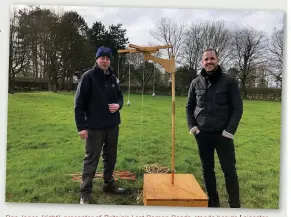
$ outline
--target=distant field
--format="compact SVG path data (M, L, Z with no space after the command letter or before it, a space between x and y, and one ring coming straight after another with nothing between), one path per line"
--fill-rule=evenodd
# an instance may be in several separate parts
M6 202L60 203L79 203L79 182L71 180L68 174L81 172L82 162L84 155L84 144L77 135L74 119L73 108L73 94L61 93L19 93L9 96L7 160L6 191ZM278 208L279 198L280 148L280 120L281 104L277 102L255 101L244 101L244 114L235 138L237 163L243 208ZM171 97L157 96L144 96L144 107L141 111L141 95L131 95L131 107L126 106L127 99L125 94L125 105L122 111L122 122L121 126L116 170L135 172L139 181L119 180L123 186L135 189L143 184L143 171L138 169L146 164L153 163L171 167ZM186 97L176 97L176 173L193 173L204 190L200 161L198 154L195 139L188 132L185 116ZM124 196L105 195L100 191L101 179L94 184L93 202L97 204L136 204L136 194ZM216 158L216 172L219 191L223 206L227 207L227 197L223 175L220 168L218 158ZM100 161L99 172L102 166L102 161ZM142 130L141 127L141 113L142 115Z

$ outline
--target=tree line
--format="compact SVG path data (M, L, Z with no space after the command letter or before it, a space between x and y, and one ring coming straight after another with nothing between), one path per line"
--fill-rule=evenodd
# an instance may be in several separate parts
M127 54L118 54L116 50L125 48L130 41L126 36L127 30L123 28L121 23L106 26L100 21L94 22L91 28L76 11L63 12L44 9L36 6L27 9L13 10L10 19L10 47L9 70L9 92L12 93L15 86L16 78L34 78L34 81L41 80L47 86L50 91L69 90L73 89L73 80L75 75L78 77L87 70L94 66L96 49L101 46L109 46L113 51L112 65L122 85L126 86L130 85L141 87L142 90L167 86L169 82L169 75L163 72L162 67L155 63L143 60L142 54L137 53ZM169 58L173 53L176 57L177 66L176 73L176 85L177 89L187 90L192 79L196 77L201 69L201 56L204 49L209 48L215 48L219 54L221 67L228 73L235 77L239 83L243 93L246 93L248 88L258 87L267 88L271 80L280 89L282 84L283 56L283 29L274 29L271 35L250 27L235 29L229 29L224 21L208 21L186 25L171 18L162 18L156 22L155 28L150 30L152 42L148 46L171 44L174 48L159 51L155 55Z
M77 72L83 72L93 67L95 60L95 55L98 47L106 45L111 48L115 57L118 49L123 49L128 42L126 35L126 30L122 28L122 24L110 25L107 29L102 22L97 21L89 28L83 17L74 11L71 11L63 13L49 9L42 9L39 7L31 7L27 9L13 10L10 17L9 76L9 93L13 92L14 83L17 77L34 78L34 81L46 81L50 91L65 90L72 90L74 74ZM112 67L117 68L116 58L114 58L112 63Z
M187 25L177 22L173 19L169 18L162 18L156 24L155 29L151 30L151 35L160 43L172 44L174 48L168 50L166 54L169 56L173 54L175 55L180 66L177 69L177 85L183 87L188 87L191 80L196 77L201 69L201 55L204 49L209 48L213 48L218 52L221 67L236 78L240 85L243 93L247 92L247 88L257 87L264 88L270 87L268 83L273 82L277 87L281 88L282 83L284 35L283 29L274 29L270 36L267 32L260 31L250 27L233 29L227 28L225 21L207 21L199 23L194 23Z

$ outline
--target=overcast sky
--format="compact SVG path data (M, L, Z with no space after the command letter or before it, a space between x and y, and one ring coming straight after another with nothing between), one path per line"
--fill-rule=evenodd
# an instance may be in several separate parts
M157 21L162 17L169 17L174 19L179 22L187 24L200 22L206 20L224 20L229 27L232 28L246 26L251 26L259 30L262 30L271 33L274 28L280 28L284 27L284 13L275 11L258 11L226 10L207 10L185 9L147 8L129 8L99 7L59 6L58 9L62 11L66 11L73 10L78 12L85 20L90 28L94 22L101 21L107 27L112 24L123 23L123 28L127 29L127 36L129 39L130 43L141 45L148 45L149 42L154 42L154 40L150 34L150 29L154 29ZM22 5L17 7L23 7ZM50 8L56 8L55 6Z

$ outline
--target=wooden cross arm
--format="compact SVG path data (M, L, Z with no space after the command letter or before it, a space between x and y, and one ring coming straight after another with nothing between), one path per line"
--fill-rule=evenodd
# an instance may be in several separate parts
M166 72L170 73L174 73L175 71L175 59L173 55L171 58L172 59L164 59L157 57L154 56L148 53L144 53L143 56L144 54L144 59L147 60L151 60L162 65Z
M118 53L151 53L159 51L161 49L171 48L174 46L170 45L156 46L147 47L143 47L132 44L129 44L129 46L130 48L128 49L118 50ZM129 49L131 48L133 48L134 49Z
M118 50L118 53L139 53L141 52L135 49L121 49L123 50Z
M134 48L139 51L144 52L156 52L160 50L161 49L170 48L174 47L171 45L155 46L147 47L143 47L132 44L129 44L129 47Z

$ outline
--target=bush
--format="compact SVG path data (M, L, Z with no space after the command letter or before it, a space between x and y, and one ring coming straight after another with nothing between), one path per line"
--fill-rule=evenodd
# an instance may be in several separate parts
M281 101L281 89L271 88L248 88L247 90L246 88L246 93L244 96L245 99L254 100L264 100ZM160 86L155 88L155 94L158 95L171 96L172 92L172 90L170 86ZM187 96L188 94L188 88L176 88L175 90L176 94L174 95L179 96ZM130 86L130 93L141 94L143 89L139 86ZM127 94L128 92L128 86L124 85L120 85L123 92ZM151 88L147 88L144 93L145 94L151 94L153 93L153 89ZM242 89L241 92L242 94Z
M15 78L12 85L13 85L13 90L16 92L38 91L49 91L49 81L45 79L37 78L22 77L20 78ZM68 90L66 89L67 85L67 83L65 80L63 89L60 89L60 82L58 82L57 87L58 90ZM71 87L70 86L71 90L76 90L78 84L73 83ZM8 85L11 85L11 81L10 84Z
M268 100L277 101L281 101L281 96L282 94L281 89L271 88L248 88L250 89L246 89L246 93L244 97L244 98L252 100Z
M18 92L29 91L49 91L49 82L43 79L25 78L16 78L14 81L14 91ZM255 100L262 100L281 101L281 89L271 88L246 88L246 94L244 94L244 99ZM156 95L171 96L172 94L172 90L171 86L160 86L156 87L154 91ZM187 96L188 92L188 88L176 87L175 96ZM141 86L134 85L136 86L130 86L130 93L135 94L141 94L142 90ZM153 88L148 86L145 90L144 94L151 95L153 92ZM122 90L126 95L128 92L128 86L120 84ZM73 84L72 90L76 90L77 84Z
M48 81L43 79L27 78L15 78L13 82L13 90L17 92L30 91L48 91L49 89ZM10 84L11 86L11 83Z

